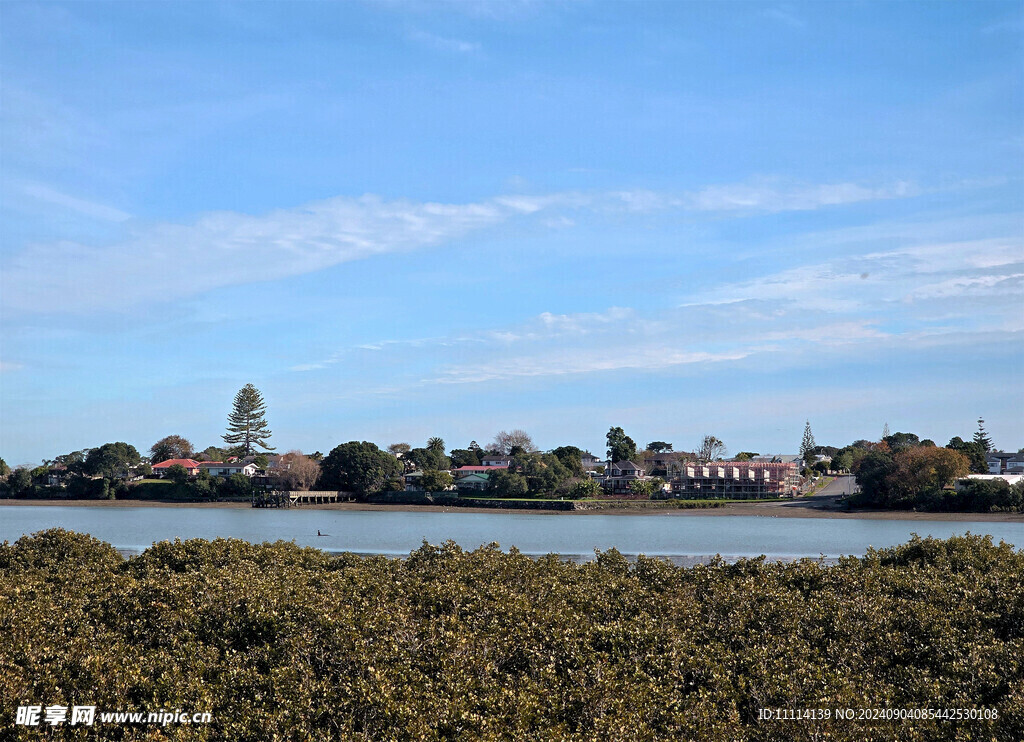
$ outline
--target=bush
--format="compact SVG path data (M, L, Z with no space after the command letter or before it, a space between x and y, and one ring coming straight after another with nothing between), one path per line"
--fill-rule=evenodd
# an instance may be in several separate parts
M287 543L255 545L228 539L163 542L126 561L110 547L86 536L53 529L0 546L0 697L23 703L89 703L103 709L211 711L214 724L194 729L119 725L97 730L103 739L534 740L777 740L1016 740L1024 738L1024 582L1024 553L979 537L921 539L828 566L812 560L771 564L759 559L684 568L640 556L634 564L613 549L584 564L501 552L495 543L468 553L453 543L421 547L404 560L327 554ZM879 708L995 709L995 720L758 720L759 708ZM50 739L81 739L80 730L67 724L46 730Z

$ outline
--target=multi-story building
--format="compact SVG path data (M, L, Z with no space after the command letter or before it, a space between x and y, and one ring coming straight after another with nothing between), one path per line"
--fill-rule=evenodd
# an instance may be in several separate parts
M731 462L713 462L704 465L687 464L670 480L672 497L686 499L751 499L767 497L780 497L794 494L799 485L800 478L796 463L745 462Z

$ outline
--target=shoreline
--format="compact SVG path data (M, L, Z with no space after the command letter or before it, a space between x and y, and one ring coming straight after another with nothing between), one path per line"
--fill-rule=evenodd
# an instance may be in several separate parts
M820 495L799 500L753 503L731 503L719 507L682 509L668 508L617 507L567 511L460 506L361 503L351 502L298 506L303 510L397 512L500 514L536 514L552 516L590 516L594 515L691 517L696 516L729 517L811 518L957 522L1011 522L1024 523L1024 513L1001 513L844 510L837 505L833 496ZM190 502L143 500L95 500L12 499L0 501L0 507L49 506L115 508L149 507L158 508L200 508L252 509L248 502Z

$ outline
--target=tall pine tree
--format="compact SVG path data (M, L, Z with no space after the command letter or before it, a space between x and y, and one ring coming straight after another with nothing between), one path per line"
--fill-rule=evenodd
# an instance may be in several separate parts
M266 406L260 392L250 383L241 389L235 396L232 410L228 418L228 432L223 436L223 440L230 445L242 448L245 456L251 455L257 445L267 451L276 450L265 443L272 433L267 427L267 422L265 418Z
M986 453L990 452L992 449L992 442L990 437L984 427L984 419L979 417L978 422L978 429L973 438L974 442L980 444L984 449Z
M805 428L800 449L800 454L806 465L809 465L814 462L810 460L813 456L814 451L816 444L809 421L806 421Z

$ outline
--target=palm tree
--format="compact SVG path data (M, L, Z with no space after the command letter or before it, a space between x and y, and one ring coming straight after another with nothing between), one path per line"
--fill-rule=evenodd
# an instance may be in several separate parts
M427 449L436 452L444 453L445 447L445 443L443 439L435 436L428 439L427 444Z

